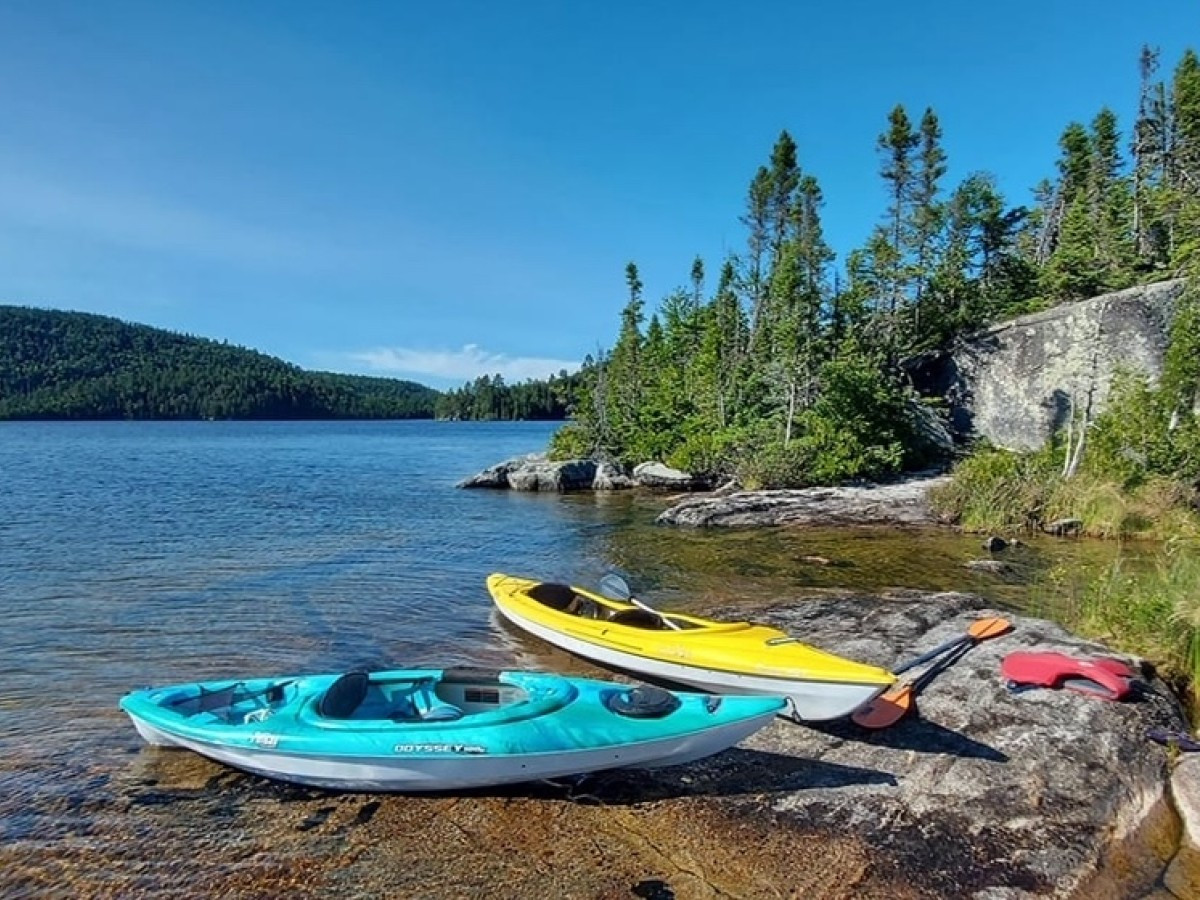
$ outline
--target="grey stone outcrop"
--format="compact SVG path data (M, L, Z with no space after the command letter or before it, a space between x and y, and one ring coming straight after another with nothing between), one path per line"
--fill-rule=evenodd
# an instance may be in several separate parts
M1088 409L1093 417L1104 408L1115 372L1122 368L1143 372L1155 380L1161 374L1175 303L1185 283L1175 280L1133 288L1059 306L1000 324L962 340L952 353L927 355L908 363L915 384L922 393L944 396L949 405L950 423L960 436L980 436L1001 447L1020 450L1036 449L1075 415L1081 417Z
M930 524L935 520L926 497L930 488L948 482L948 475L914 478L890 484L874 484L783 490L741 491L719 496L709 495L685 499L659 514L657 524L697 527L738 527L788 525L865 525L894 524L909 525Z
M633 487L635 483L613 462L588 459L577 459L561 461L550 461L545 454L530 454L504 461L458 483L457 487L468 488L508 489L531 492L570 492L588 490L618 490Z
M1182 757L1173 771L1171 785L1174 802L1183 822L1183 834L1179 850L1166 871L1164 881L1166 888L1181 900L1200 897L1200 754L1192 753Z
M650 461L638 464L633 470L633 479L640 486L653 489L682 491L709 490L713 485L712 480L676 469L659 462Z

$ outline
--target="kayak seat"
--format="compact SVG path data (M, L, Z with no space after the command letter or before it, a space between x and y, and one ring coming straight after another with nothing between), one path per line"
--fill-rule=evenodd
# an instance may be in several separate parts
M587 618L596 619L601 617L601 611L599 605L590 599L582 596L576 596L566 608L564 611L570 614L583 618Z
M333 719L349 719L366 698L370 676L364 672L351 672L342 675L331 684L319 701L317 711L320 716Z
M645 610L634 608L635 609L619 610L611 614L608 618L611 623L649 630L662 630L667 627L661 616Z
M543 582L535 585L528 590L527 595L532 599L555 610L564 611L577 598L574 590L568 585L559 583Z
M412 692L411 699L417 718L422 721L430 722L453 721L459 719L464 715L463 710L437 696L434 684L427 683Z

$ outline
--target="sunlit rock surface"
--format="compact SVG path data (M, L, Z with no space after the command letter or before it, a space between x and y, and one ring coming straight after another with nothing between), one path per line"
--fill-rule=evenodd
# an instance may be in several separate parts
M1055 307L1009 321L960 340L951 353L926 354L905 363L919 391L944 398L949 406L951 423L957 435L982 437L999 447L1024 450L1039 448L1074 415L1079 419L1088 411L1093 418L1103 408L1115 373L1122 368L1143 372L1155 380L1161 373L1175 302L1184 285L1178 280L1137 287Z
M930 524L935 521L926 496L930 488L947 482L947 476L913 478L891 484L874 484L782 490L741 491L719 496L709 495L688 498L661 512L655 521L660 524L699 527L734 527L792 525L822 526L899 524L904 525Z
M495 897L820 898L824 900L1058 898L1127 898L1150 894L1177 850L1180 828L1168 795L1168 752L1143 738L1147 726L1184 727L1180 711L1161 683L1146 671L1147 691L1137 702L1110 703L1061 690L1009 693L999 674L1000 659L1012 650L1038 648L1093 654L1105 651L1041 620L1010 616L1016 630L981 644L924 690L914 716L887 730L870 732L845 721L810 728L779 719L739 747L690 765L651 772L612 772L579 779L444 796L334 794L279 785L215 765L187 752L146 749L114 710L113 762L63 776L63 783L87 785L79 793L32 797L12 778L0 798L0 820L7 824L0 850L0 883L15 894L88 896ZM768 621L829 650L890 667L965 631L975 618L996 613L973 595L905 593L865 597L782 598L766 607L707 608L696 612ZM565 672L600 674L571 656L539 649L527 658Z

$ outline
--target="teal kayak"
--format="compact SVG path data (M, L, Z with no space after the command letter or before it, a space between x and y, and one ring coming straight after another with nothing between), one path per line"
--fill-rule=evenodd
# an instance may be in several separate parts
M228 765L271 778L325 788L378 791L421 791L458 789L526 781L621 767L650 768L685 763L726 749L769 723L785 704L783 697L715 696L533 672L460 669L363 672L197 683L132 691L119 702L141 735L150 744L188 749Z

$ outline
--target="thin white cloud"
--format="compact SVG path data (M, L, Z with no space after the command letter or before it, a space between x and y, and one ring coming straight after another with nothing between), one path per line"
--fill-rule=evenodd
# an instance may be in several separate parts
M429 350L406 348L377 348L346 354L350 361L373 372L401 374L409 376L425 376L466 381L485 375L501 374L508 384L533 379L544 379L565 369L569 372L578 370L580 361L533 357L517 357L487 351L474 344L468 344L457 350Z

